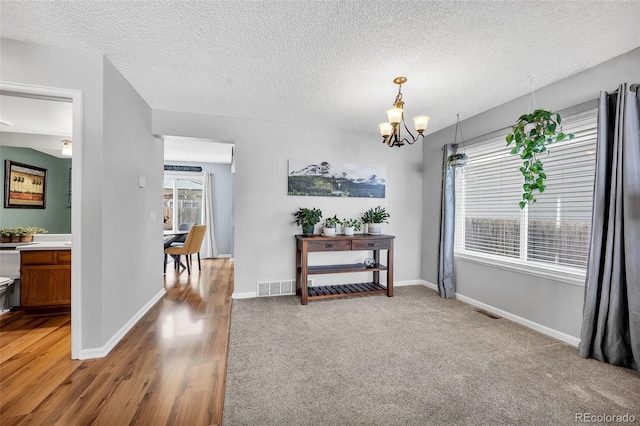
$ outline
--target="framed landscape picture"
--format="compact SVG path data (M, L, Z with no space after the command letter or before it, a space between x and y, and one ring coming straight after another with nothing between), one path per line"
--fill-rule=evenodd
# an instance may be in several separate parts
M366 198L385 198L385 189L386 185L384 165L371 165L351 163L338 163L332 164L326 161L310 161L288 160L288 195L301 196L359 197Z
M5 160L4 208L31 208L44 209L46 200L47 169L20 163L9 160Z

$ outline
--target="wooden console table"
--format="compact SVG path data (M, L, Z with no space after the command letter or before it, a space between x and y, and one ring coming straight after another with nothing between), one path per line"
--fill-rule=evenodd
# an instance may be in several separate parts
M353 236L338 235L334 237L327 237L316 235L296 235L296 294L301 296L301 301L304 306L310 300L360 295L386 293L388 297L393 297L393 245L395 237L390 235L376 235L358 234ZM374 267L366 268L363 263L314 266L308 266L308 252L317 252L356 251L357 250L373 250ZM372 272L372 282L308 287L308 275L346 273L352 272ZM387 277L387 286L380 285L380 271L386 271ZM386 265L380 264L380 250L387 250L387 255Z

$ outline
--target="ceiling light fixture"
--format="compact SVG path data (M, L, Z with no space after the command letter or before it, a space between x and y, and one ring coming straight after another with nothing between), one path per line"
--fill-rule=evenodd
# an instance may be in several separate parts
M395 146L402 147L405 143L414 144L418 139L418 137L424 137L423 133L427 126L430 116L417 116L413 118L414 124L418 135L414 137L405 124L401 89L402 85L407 81L407 77L397 77L392 81L398 85L398 93L395 99L394 107L386 111L388 122L379 124L380 132L384 143L391 147ZM401 137L401 124L403 125L411 139Z
M65 156L69 157L72 156L72 141L70 140L64 140L62 141L63 145L62 150L62 155Z

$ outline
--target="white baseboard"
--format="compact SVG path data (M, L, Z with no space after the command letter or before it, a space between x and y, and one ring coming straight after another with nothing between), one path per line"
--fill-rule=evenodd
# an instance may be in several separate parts
M577 348L581 339L556 330L519 316L484 303L456 292L456 297L457 299L466 303L480 308L527 327L567 343Z
M97 358L101 358L107 355L138 322L165 294L166 292L163 288L150 300L119 330L100 348L80 349L79 358L81 360Z
M235 291L232 295L232 299L237 299L256 298L257 296L257 292L253 291L255 292L249 292L235 293Z
M472 305L493 313L507 319L567 343L577 348L581 339L548 327L511 313L492 306L463 295L456 292L456 299L468 304ZM408 281L394 282L394 286L418 285L422 285L432 289L438 292L438 285L422 280L410 280Z
M424 280L420 279L416 280L394 281L394 287L402 286L417 285L421 285L432 289L437 291L438 290L438 286L434 284Z

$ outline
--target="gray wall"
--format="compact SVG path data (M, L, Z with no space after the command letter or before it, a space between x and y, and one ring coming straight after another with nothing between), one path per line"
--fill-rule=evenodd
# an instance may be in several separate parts
M537 277L518 272L480 264L456 258L457 292L460 294L577 338L580 332L584 287L566 282L560 276L555 280ZM621 82L640 83L640 48L627 53L595 67L540 89L536 90L537 107L546 109L559 110L597 98L600 91L614 91ZM451 126L428 136L429 142L424 144L423 157L425 172L423 176L422 228L422 278L437 284L440 209L442 145L453 142L455 128ZM481 114L465 119L461 124L466 140L512 125L528 108L529 94ZM464 104L461 100L460 110L464 110ZM523 79L528 74L523 69Z
M122 75L109 61L104 59L104 70L103 211L103 280L102 299L103 313L102 320L103 336L110 337L117 331L163 288L163 238L162 234L163 160L164 153L162 141L151 135L151 109ZM145 177L146 187L138 187L139 177ZM151 220L152 211L157 216L155 221Z
M149 107L114 67L99 54L0 39L1 60L0 71L3 81L40 86L80 90L83 96L83 122L82 157L72 159L82 163L81 217L72 221L73 233L80 232L82 252L81 263L81 277L72 277L72 286L80 284L81 292L80 312L82 327L80 350L98 349L104 346L153 296L162 290L162 221L150 222L150 212L155 211L160 218L162 210L162 143L151 136L150 126L151 112ZM137 188L138 176L146 176L147 188ZM131 206L131 213L123 216L121 206Z
M204 172L212 173L214 185L213 191L214 221L215 237L218 250L220 255L229 255L233 256L232 248L233 228L234 180L230 164L198 163L169 161L164 164L192 166L201 166Z
M68 202L69 180L69 169L71 165L71 160L67 158L59 158L28 148L8 146L0 146L0 162L2 166L2 175L4 180L5 172L5 159L47 169L46 200L44 209L4 208L4 202L0 207L0 228L24 226L37 226L45 228L50 234L71 234L71 208ZM21 138L23 134L2 132L0 136L3 140Z
M301 229L292 223L292 213L299 207L316 207L321 209L326 217L336 214L340 217L359 217L365 209L379 205L385 206L391 215L390 224L384 225L383 232L396 236L395 279L399 281L420 279L421 242L420 238L422 169L421 164L423 142L400 149L392 149L383 144L373 125L371 134L335 129L228 118L206 115L153 110L153 134L191 137L234 142L236 159L234 223L235 293L256 292L256 281L294 279L295 250L294 237ZM387 195L384 199L336 198L287 196L287 159L327 161L386 165ZM337 259L331 257L329 253L316 253L314 262L362 262L366 252L352 254L344 253ZM346 277L330 275L315 276L316 283L335 282L346 279L356 282L355 274Z

